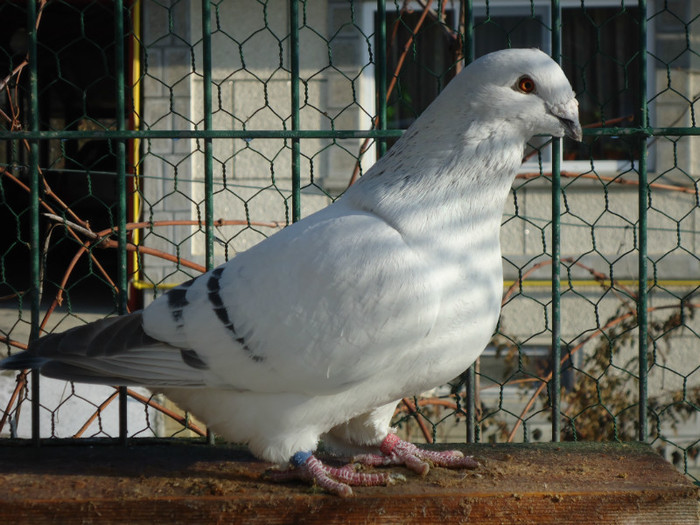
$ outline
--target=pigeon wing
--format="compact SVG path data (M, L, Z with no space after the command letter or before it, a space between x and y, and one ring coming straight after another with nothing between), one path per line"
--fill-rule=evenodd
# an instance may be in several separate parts
M163 386L173 384L184 386L206 386L202 373L197 373L196 359L189 350L172 346L148 336L143 330L141 311L127 315L103 319L59 333L50 334L34 342L28 351L16 354L1 362L2 368L13 369L38 368L46 377L101 384L146 384L150 386Z
M372 213L354 209L347 203L341 201L291 226L212 271L161 297L144 311L144 330L150 336L171 345L192 350L196 359L207 367L209 385L269 393L289 392L317 395L337 392L381 374L391 360L400 358L402 349L429 333L438 313L439 297L430 281L430 263L407 244L397 230Z

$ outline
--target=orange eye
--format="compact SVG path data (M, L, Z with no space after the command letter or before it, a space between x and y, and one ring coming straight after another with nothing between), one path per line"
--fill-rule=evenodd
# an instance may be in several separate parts
M526 94L534 92L536 87L534 80L527 76L523 76L518 80L517 85L518 90Z

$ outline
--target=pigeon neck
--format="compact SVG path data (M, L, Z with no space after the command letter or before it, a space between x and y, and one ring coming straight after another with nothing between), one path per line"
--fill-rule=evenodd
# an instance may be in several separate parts
M458 133L453 130L438 130L426 139L425 125L410 129L347 194L352 201L367 211L377 214L404 234L418 230L428 231L445 226L482 227L499 228L503 207L513 180L522 159L525 137L506 122L493 122L489 124L474 122Z

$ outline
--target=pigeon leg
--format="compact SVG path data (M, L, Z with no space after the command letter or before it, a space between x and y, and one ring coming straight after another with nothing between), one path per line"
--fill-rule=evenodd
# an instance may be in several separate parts
M419 448L411 443L402 440L394 434L388 434L381 444L380 449L381 454L365 454L354 457L353 461L366 465L376 466L393 465L403 465L421 475L426 475L432 465L450 468L477 468L479 463L470 456L465 457L460 451L453 450L443 451L432 451Z
M311 452L298 452L291 458L290 462L293 468L285 471L271 471L267 473L268 478L274 481L302 480L316 484L327 491L342 497L352 496L351 486L372 486L392 484L405 478L401 475L381 473L374 474L357 472L352 464L348 464L341 467L333 467L326 465L319 460Z

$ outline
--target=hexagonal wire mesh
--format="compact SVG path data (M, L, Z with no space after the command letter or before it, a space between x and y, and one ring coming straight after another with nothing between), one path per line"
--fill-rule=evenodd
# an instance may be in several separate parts
M516 2L308 0L283 4L250 0L41 1L0 3L4 28L0 56L1 83L0 184L4 239L0 259L2 295L0 335L6 353L20 351L33 336L144 306L159 293L233 256L293 221L327 205L370 166L472 57L503 47L537 46L559 59L578 93L586 140L580 145L538 136L528 150L504 217L502 237L506 283L499 329L478 364L451 383L398 405L395 421L403 434L413 440L648 440L685 472L698 479L700 380L698 305L700 246L699 147L696 120L700 27L699 2L542 1ZM139 389L96 387L2 373L0 391L2 436L43 438L205 435L204 427L160 397Z

